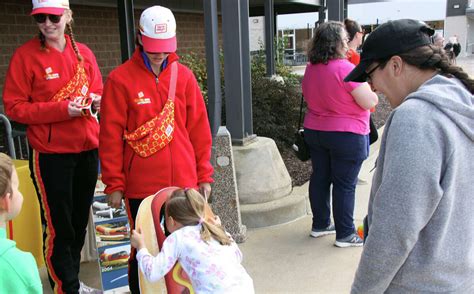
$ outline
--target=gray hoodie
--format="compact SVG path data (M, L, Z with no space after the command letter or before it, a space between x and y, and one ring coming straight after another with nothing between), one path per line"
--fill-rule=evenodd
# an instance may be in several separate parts
M392 112L386 124L382 140L370 197L368 214L369 232L352 288L352 293L474 293L474 98L457 79L436 75L425 83L415 92L411 93L399 107Z

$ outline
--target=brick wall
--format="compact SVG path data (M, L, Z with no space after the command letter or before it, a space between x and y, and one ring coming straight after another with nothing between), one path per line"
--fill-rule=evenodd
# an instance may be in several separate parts
M98 64L105 79L112 69L121 63L120 42L118 19L118 13L116 8L71 5L74 21L73 28L77 41L84 43L90 47L96 56ZM6 72L11 56L16 48L37 34L38 29L30 14L32 5L30 0L3 0L0 4L0 93L3 93L3 86ZM178 54L192 51L203 54L205 49L204 26L204 19L202 14L176 13L178 45ZM141 10L136 10L134 16L138 22ZM3 112L3 108L0 104L0 112Z

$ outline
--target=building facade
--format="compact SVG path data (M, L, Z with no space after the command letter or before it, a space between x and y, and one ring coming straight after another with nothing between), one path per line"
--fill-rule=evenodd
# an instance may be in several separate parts
M447 42L451 38L456 37L461 45L461 51L460 56L466 56L474 53L474 8L471 0L447 0L445 27L444 26L445 32L444 36Z

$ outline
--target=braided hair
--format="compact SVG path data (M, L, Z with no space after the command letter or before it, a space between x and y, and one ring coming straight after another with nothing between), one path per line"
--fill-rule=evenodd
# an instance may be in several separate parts
M44 35L43 35L41 31L40 30L38 38L39 37L41 47L40 47L42 51L44 51L48 52L49 50L46 46L46 39Z
M449 78L455 77L460 80L470 93L474 95L474 80L460 67L453 64L444 49L430 43L429 45L421 46L403 53L395 54L398 56L405 62L420 69L425 70L429 69L438 71L440 74ZM377 60L374 60L379 63L379 68L383 69L391 57Z
M398 54L405 62L420 69L436 69L441 74L447 77L455 77L461 81L472 95L474 92L474 79L470 78L469 76L462 68L451 63L449 58L443 49L437 46L431 44L429 45L423 46L416 48L404 53Z
M79 62L83 61L83 58L79 51L79 50L76 43L74 34L72 28L72 19L71 22L67 23L66 25L68 32L69 37L70 35L71 44L78 60Z

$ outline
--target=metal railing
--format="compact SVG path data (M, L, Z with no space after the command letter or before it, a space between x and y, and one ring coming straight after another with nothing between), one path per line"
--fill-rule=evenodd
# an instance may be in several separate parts
M3 122L6 134L6 141L9 155L14 159L16 159L16 155L13 138L12 133L12 128L10 122L6 116L2 114L0 114L0 118L2 121Z
M28 142L26 136L26 131L18 128L12 128L12 125L10 121L5 115L0 113L0 119L3 123L6 137L5 138L7 145L6 147L11 158L16 159L28 159L29 155Z
M307 55L303 53L296 53L292 54L285 54L283 61L284 64L287 65L291 66L304 65L308 62Z

